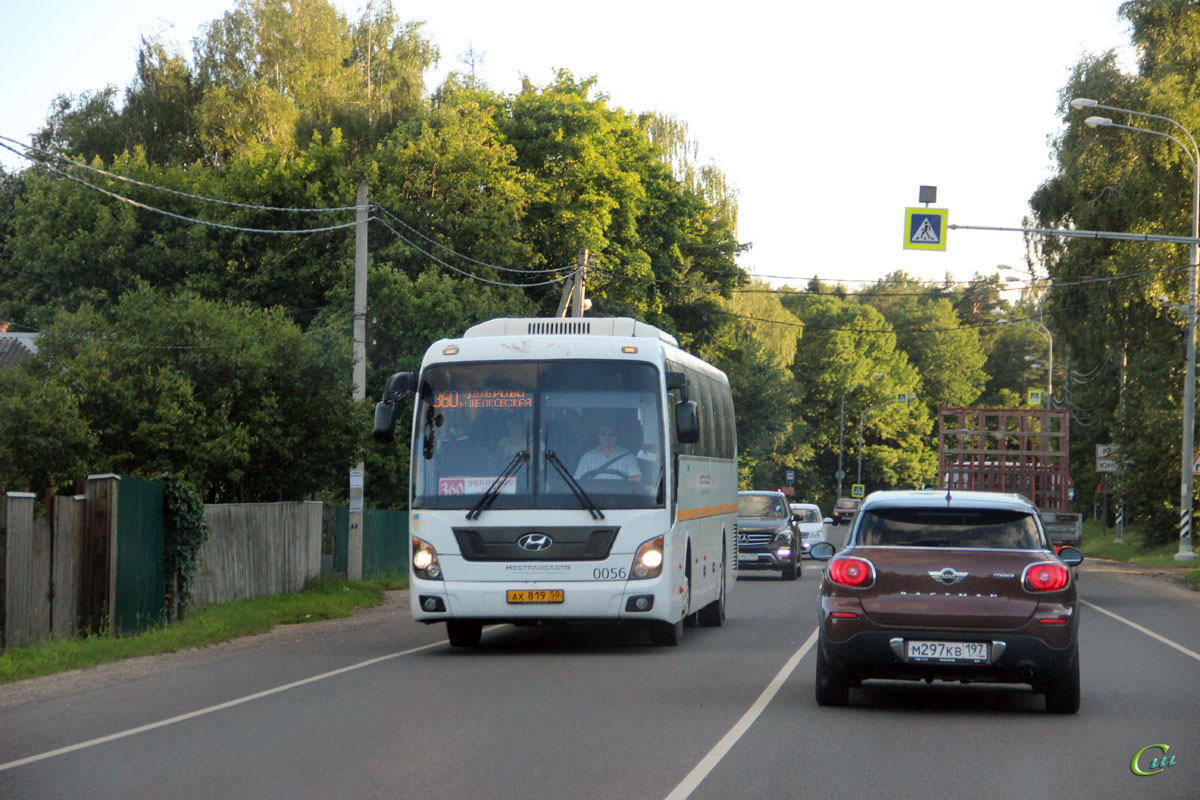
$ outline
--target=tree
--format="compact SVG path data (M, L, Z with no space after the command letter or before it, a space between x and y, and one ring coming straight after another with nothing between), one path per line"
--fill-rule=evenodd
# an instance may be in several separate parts
M915 281L900 271L862 291L858 296L881 311L895 331L897 346L917 369L922 385L914 388L930 406L970 406L980 395L987 377L983 369L986 359L978 329L963 324L949 299L936 286Z
M1070 352L1073 361L1098 366L1123 353L1130 356L1125 382L1115 381L1089 391L1088 425L1075 428L1083 435L1073 436L1072 449L1084 457L1098 436L1107 437L1137 464L1136 473L1128 471L1127 518L1166 540L1173 538L1178 517L1179 437L1180 395L1184 372L1178 328L1158 299L1165 295L1174 304L1187 303L1187 249L1181 245L1093 240L1060 240L1048 237L1039 243L1043 264L1054 284L1046 305L1056 333L1056 351ZM1071 97L1093 97L1106 104L1171 117L1194 131L1198 124L1196 59L1200 10L1190 3L1136 2L1123 3L1120 14L1131 23L1133 42L1140 56L1137 74L1123 73L1113 52L1085 57L1079 62L1061 94L1060 113L1066 125L1052 143L1058 172L1037 189L1030 201L1040 227L1175 234L1190 230L1191 164L1182 149L1162 137L1090 130L1077 123L1083 114L1068 108ZM1099 419L1117 420L1119 426L1109 434ZM1120 119L1130 125L1149 124L1145 119Z
M304 334L279 311L204 301L183 293L172 297L144 285L122 296L107 315L86 306L75 312L60 312L39 338L39 353L0 385L9 413L0 429L0 452L26 462L30 434L50 442L55 438L40 419L52 411L62 415L62 442L45 455L34 485L59 487L87 472L114 472L142 477L169 472L197 486L209 501L298 499L325 486L335 486L361 450L366 407L355 408L351 398L348 340L323 331ZM21 392L33 380L42 385L26 399ZM17 425L20 420L32 421L30 429Z
M852 479L856 473L858 421L861 414L864 425L863 463L865 482L873 489L930 484L936 474L936 456L929 438L933 422L927 405L920 401L910 404L891 403L903 392L919 394L919 374L896 344L896 337L880 313L870 306L824 294L789 295L785 299L804 324L804 335L798 342L792 371L801 387L796 409L806 426L806 442L813 454L810 466L797 474L797 489L827 507L834 501L840 441L843 467ZM843 397L845 401L845 431L841 425Z

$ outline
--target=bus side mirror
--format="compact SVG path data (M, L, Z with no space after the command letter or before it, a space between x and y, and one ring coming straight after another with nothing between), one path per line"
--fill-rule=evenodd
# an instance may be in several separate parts
M687 381L686 373L681 372L667 371L666 376L666 387L668 392L679 390L681 402L688 400Z
M373 435L375 440L380 443L391 443L394 439L394 431L398 412L397 401L405 395L414 391L416 387L416 375L411 372L394 373L387 381L381 401L375 405Z
M679 442L687 444L695 443L699 441L700 432L698 410L698 404L694 401L683 400L676 404L675 410L676 433Z
M385 402L381 401L375 405L373 435L376 442L384 444L391 443L394 439L394 431L399 408L395 402Z

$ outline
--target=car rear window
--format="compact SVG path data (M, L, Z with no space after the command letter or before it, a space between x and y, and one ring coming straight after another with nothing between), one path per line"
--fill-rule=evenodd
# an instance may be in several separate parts
M985 548L1028 550L1041 549L1042 542L1034 515L1022 511L991 509L903 508L877 508L864 512L857 532L857 543L861 545L929 547Z

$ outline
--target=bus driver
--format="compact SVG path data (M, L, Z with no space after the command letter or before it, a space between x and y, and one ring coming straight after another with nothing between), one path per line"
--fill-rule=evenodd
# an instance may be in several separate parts
M631 452L619 446L617 441L615 425L602 425L598 430L598 446L587 452L581 457L574 475L575 479L625 479L639 482L642 478L637 459Z

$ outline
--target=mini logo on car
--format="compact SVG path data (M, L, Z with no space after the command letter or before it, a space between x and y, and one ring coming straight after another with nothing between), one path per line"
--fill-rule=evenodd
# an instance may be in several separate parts
M552 538L545 534L539 533L527 533L519 538L517 543L519 547L527 551L535 552L544 551L550 548L553 544Z
M932 571L928 572L930 577L946 585L952 585L964 579L970 573L964 572L959 572L951 567L947 567L939 571Z

